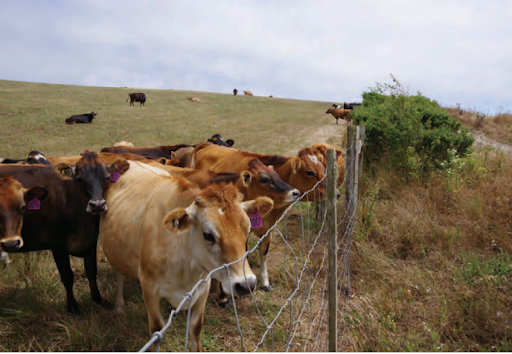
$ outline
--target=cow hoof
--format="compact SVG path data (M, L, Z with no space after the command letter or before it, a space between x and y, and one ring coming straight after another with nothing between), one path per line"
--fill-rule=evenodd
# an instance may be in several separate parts
M263 286L260 288L266 292L270 292L272 290L272 286L270 284L267 286Z
M232 305L231 300L227 299L219 302L218 303L219 307L225 309L232 307Z
M75 302L72 303L67 305L67 309L69 313L80 316L81 314L81 312L78 305L75 300Z

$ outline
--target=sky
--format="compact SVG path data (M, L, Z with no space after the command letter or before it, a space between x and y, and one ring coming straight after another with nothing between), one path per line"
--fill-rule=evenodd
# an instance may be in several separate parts
M457 106L490 114L512 112L512 1L456 0L361 0L355 1L333 0L70 0L0 0L0 79L75 85L187 90L232 93L233 88L252 91L254 95L338 103L362 101L362 92L367 92L378 83L392 83L391 74L412 94L419 92L445 106Z

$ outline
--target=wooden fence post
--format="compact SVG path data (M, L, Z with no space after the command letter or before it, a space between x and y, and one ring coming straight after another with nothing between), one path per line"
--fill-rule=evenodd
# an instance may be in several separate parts
M329 352L337 352L337 311L338 307L337 296L337 219L336 196L337 192L336 187L338 173L336 161L336 153L334 149L328 149L327 153L327 222L329 237L329 262L328 260L329 268L328 274L329 280L328 304L329 314L328 318L329 322Z

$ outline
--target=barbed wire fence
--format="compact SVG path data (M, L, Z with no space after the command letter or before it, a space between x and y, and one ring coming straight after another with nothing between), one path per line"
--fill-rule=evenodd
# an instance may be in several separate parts
M248 250L242 259L222 266L210 272L206 278L199 281L184 298L177 308L171 311L167 322L161 330L153 334L151 338L139 351L143 352L150 349L159 350L167 330L172 326L178 312L191 303L193 294L201 284L208 282L216 271L226 269L229 275L229 266L238 262L251 261L250 256L258 254L257 250L264 238L274 236L274 241L270 250L269 275L274 288L269 295L258 290L242 299L231 298L237 334L235 341L239 347L230 350L243 351L300 351L315 352L356 350L350 347L350 330L345 324L347 306L337 306L341 302L349 302L352 296L349 261L353 234L356 222L358 186L362 168L362 154L364 143L364 127L348 127L346 159L337 167L345 171L342 186L336 185L338 177L334 150L328 150L328 163L326 176L302 196L301 202L296 202L290 206L273 227ZM189 306L183 347L176 350L187 351L189 330L190 306ZM328 193L327 202L319 199L320 187L327 187ZM336 198L336 190L344 191L345 197ZM205 318L209 315L205 309Z

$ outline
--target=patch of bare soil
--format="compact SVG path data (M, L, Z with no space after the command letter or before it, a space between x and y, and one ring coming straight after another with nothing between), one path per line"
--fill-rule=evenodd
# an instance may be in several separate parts
M492 140L488 138L482 133L477 131L473 131L472 133L476 140L475 141L474 145L483 147L484 146L492 146L499 150L501 150L505 153L509 155L512 155L512 146L505 144L500 143L496 141Z
M329 124L319 124L316 129L309 129L307 133L308 134L304 134L305 138L301 144L301 148L304 147L310 147L315 144L320 143L328 143L340 149L344 150L344 145L345 137L347 129L347 124L344 120L340 120L339 124L336 124L329 119ZM289 150L283 156L292 156L297 154L297 150Z

